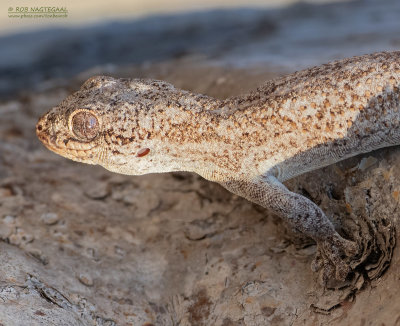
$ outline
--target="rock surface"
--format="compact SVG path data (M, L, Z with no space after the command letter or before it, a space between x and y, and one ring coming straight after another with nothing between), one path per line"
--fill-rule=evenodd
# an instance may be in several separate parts
M175 173L134 177L113 174L99 167L78 164L59 157L45 149L34 136L34 128L37 118L79 85L92 71L70 82L68 87L51 88L1 103L0 108L0 300L0 325L62 325L133 325L137 326L166 325L194 326L209 325L221 326L286 325L400 325L399 301L398 297L400 257L395 245L400 191L400 149L391 148L357 157L288 181L288 187L308 196L324 209L344 235L357 241L363 249L363 254L354 265L355 276L345 284L331 284L325 291L309 268L316 248L310 241L292 232L276 216L191 173ZM146 76L165 79L180 87L222 98L244 92L272 76L267 71L259 70L253 72L209 67L194 67L190 63L172 62L144 68L133 67L113 75Z

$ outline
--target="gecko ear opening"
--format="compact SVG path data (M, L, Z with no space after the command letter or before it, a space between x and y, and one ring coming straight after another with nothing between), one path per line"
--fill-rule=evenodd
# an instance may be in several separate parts
M139 150L137 154L137 157L143 157L147 155L150 151L150 149L148 148L143 148Z
M77 138L85 141L89 141L95 138L98 134L100 129L99 122L97 118L93 113L88 110L77 110L72 116L71 114L69 125L70 123L70 129Z

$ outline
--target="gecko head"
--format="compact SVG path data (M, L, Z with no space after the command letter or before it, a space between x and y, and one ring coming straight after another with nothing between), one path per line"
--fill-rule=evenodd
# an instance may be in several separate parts
M156 81L117 79L110 77L100 76L91 78L82 85L81 89L67 98L40 118L36 126L36 133L40 141L50 150L69 159L90 164L99 164L112 171L129 174L142 174L151 172L149 162L145 162L152 155L148 155L152 145L152 125L149 111L159 104L157 100L162 101L163 93L174 87L166 83ZM146 160L142 160L145 155Z

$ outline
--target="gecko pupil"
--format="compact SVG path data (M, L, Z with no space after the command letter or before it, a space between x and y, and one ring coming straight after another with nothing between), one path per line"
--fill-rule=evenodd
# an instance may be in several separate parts
M72 121L72 130L75 136L83 140L90 140L96 137L99 131L99 124L97 119L92 113L83 111L84 112L79 112L73 116Z

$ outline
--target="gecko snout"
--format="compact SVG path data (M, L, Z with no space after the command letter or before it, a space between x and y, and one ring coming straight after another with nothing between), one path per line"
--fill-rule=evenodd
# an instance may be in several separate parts
M38 138L43 144L48 145L50 141L55 142L53 141L52 140L52 136L50 130L51 130L47 116L48 116L48 114L44 114L38 121L36 125L36 134Z
M48 132L47 114L45 114L39 119L36 125L36 134L38 138L39 138L42 142L45 136Z
M45 125L44 120L44 116L42 116L38 121L36 125L36 134L38 138L42 141L42 139L44 135L44 127Z

